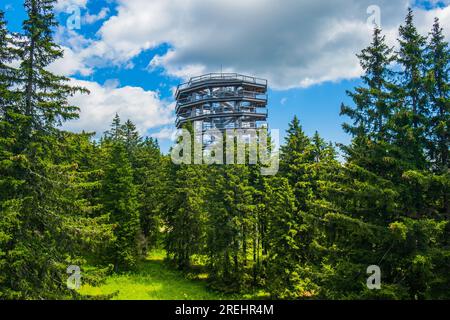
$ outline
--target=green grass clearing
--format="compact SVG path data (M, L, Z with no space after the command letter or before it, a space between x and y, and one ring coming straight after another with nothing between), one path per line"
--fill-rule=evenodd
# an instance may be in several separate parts
M103 285L96 287L85 285L78 291L83 295L95 296L100 295L108 295L118 291L119 293L112 299L123 300L192 300L196 299L203 300L240 299L257 298L262 296L259 294L249 296L224 294L210 290L207 286L206 280L208 275L204 273L197 274L195 279L187 279L185 274L168 266L164 261L165 255L165 251L159 250L151 253L146 260L142 262L136 271L119 274L114 274L108 277Z

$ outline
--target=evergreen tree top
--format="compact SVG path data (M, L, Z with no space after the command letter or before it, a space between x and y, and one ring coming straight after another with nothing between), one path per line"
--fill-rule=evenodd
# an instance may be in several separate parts
M409 8L404 24L399 27L399 36L398 40L400 45L400 48L398 52L399 57L398 58L399 62L403 64L406 69L412 69L416 68L423 62L421 59L421 51L426 43L426 37L422 36L418 31L414 23L414 17L413 10Z
M386 77L390 76L392 73L389 68L390 64L396 59L392 54L394 50L392 47L388 47L386 43L385 35L382 35L382 30L377 27L373 30L373 35L371 45L361 51L357 56L364 71L364 75L362 77L363 82L369 86L381 90L386 83Z

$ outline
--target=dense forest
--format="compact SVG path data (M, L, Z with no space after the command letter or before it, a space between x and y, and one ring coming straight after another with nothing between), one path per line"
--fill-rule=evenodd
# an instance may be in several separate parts
M411 9L400 27L396 49L389 47L381 30L376 28L370 45L358 55L364 72L360 85L348 93L354 104L341 106L341 114L351 120L342 127L352 138L350 145L332 145L316 134L310 137L305 134L297 117L290 123L280 156L280 172L274 176L261 176L259 165L174 165L169 156L162 153L156 140L140 136L132 122L115 117L109 130L98 140L93 133L74 133L61 130L61 124L78 117L79 109L68 102L71 95L88 92L83 88L70 86L70 79L50 73L46 67L64 54L52 37L56 24L52 0L25 0L27 19L20 34L8 32L4 14L0 14L0 299L79 299L84 297L66 286L68 265L80 265L84 282L97 284L106 274L131 270L153 248L165 248L169 266L188 271L193 262L200 260L207 267L210 287L223 292L243 292L260 288L279 299L450 299L450 216L449 199L450 49L437 18L428 36L417 31ZM381 268L381 290L369 290L366 284L370 264Z

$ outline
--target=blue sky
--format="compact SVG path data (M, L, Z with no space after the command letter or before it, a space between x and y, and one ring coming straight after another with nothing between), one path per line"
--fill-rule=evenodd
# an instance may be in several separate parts
M135 122L142 134L158 137L163 150L167 151L171 144L170 133L173 129L173 88L190 77L209 72L219 72L222 64L224 71L243 73L269 79L269 126L280 130L281 138L294 115L298 116L306 132L311 135L317 130L326 140L347 144L350 139L341 129L341 125L346 119L338 115L341 103L351 103L345 92L359 84L360 69L355 55L369 43L371 31L370 21L380 21L390 45L395 45L397 30L409 4L415 8L418 28L423 34L429 31L434 16L439 16L448 36L450 29L450 9L448 0L411 2L407 0L386 1L364 0L310 1L287 0L276 2L267 0L225 1L178 0L65 0L57 2L56 13L61 26L55 32L57 41L66 51L65 59L51 66L51 71L69 76L74 83L86 86L92 93L87 97L74 97L73 102L81 107L81 119L65 125L66 129L95 131L99 134L106 130L115 112ZM5 11L10 31L19 31L24 18L23 1L3 0L0 9ZM71 24L79 14L80 26Z

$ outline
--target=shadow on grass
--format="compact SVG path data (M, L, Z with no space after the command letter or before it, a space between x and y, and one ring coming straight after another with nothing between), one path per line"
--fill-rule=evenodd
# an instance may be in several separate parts
M108 277L103 285L97 287L93 287L88 285L82 287L80 294L91 297L109 295L119 292L112 299L127 300L183 300L187 299L210 300L233 299L243 299L241 296L225 294L213 291L207 287L206 280L207 276L201 266L195 267L192 272L187 275L180 271L174 269L164 262L165 253L159 252L152 252L145 261L141 263L136 271L112 275Z

